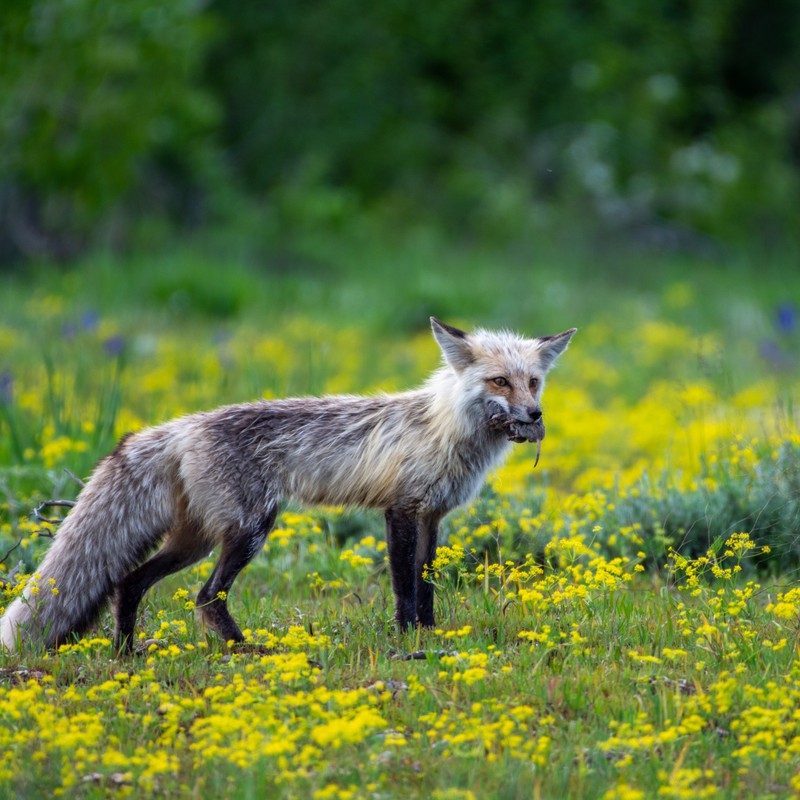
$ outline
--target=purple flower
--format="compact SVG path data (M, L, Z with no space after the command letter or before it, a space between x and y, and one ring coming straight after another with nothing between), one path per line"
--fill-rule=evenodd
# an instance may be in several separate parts
M125 347L125 340L123 336L119 335L116 335L109 337L103 341L103 348L108 356L114 357L119 356L123 351Z
M84 331L91 332L95 330L99 324L100 316L98 312L92 309L87 309L82 315L80 321L80 326Z
M798 309L793 303L789 302L779 304L775 312L775 324L777 329L781 334L788 335L794 332L797 326L798 320Z
M4 369L0 374L0 403L6 404L10 405L13 399L13 376L9 369Z
M773 340L765 340L760 343L759 352L762 358L768 363L771 368L778 370L786 370L792 367L792 359L783 349L778 343Z

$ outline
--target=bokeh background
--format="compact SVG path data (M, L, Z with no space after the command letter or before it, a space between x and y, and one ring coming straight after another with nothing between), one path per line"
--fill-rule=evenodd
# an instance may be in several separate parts
M0 13L0 262L4 266L41 261L70 263L99 248L126 253L224 229L266 270L290 269L308 229L395 234L424 225L457 242L516 243L530 259L530 248L587 246L594 256L612 256L622 249L720 259L745 246L775 251L797 241L800 156L800 6L791 0L703 0L693 3L653 0L630 7L610 0L595 3L455 0L366 3L349 0L246 2L186 0L164 3L147 0L8 0ZM323 274L335 265L314 263Z

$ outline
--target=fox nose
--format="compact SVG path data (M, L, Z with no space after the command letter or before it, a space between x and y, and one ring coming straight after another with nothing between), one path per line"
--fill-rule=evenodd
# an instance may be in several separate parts
M543 415L541 409L536 406L530 407L527 410L532 422L537 422L541 419Z

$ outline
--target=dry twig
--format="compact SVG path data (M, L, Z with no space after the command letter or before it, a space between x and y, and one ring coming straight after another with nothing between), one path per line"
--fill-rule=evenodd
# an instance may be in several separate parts
M36 520L43 523L54 525L62 523L62 518L51 518L45 517L42 513L42 509L53 507L67 507L71 508L75 505L75 501L65 500L49 500L41 503L36 507L33 513Z

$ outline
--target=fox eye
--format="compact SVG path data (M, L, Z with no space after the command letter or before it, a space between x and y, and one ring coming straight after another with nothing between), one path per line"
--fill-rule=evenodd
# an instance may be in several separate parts
M508 381L504 376L499 376L492 379L492 382L499 387L503 387L508 386Z
M532 390L536 390L539 386L540 382L538 377L532 377L529 383L530 387Z

